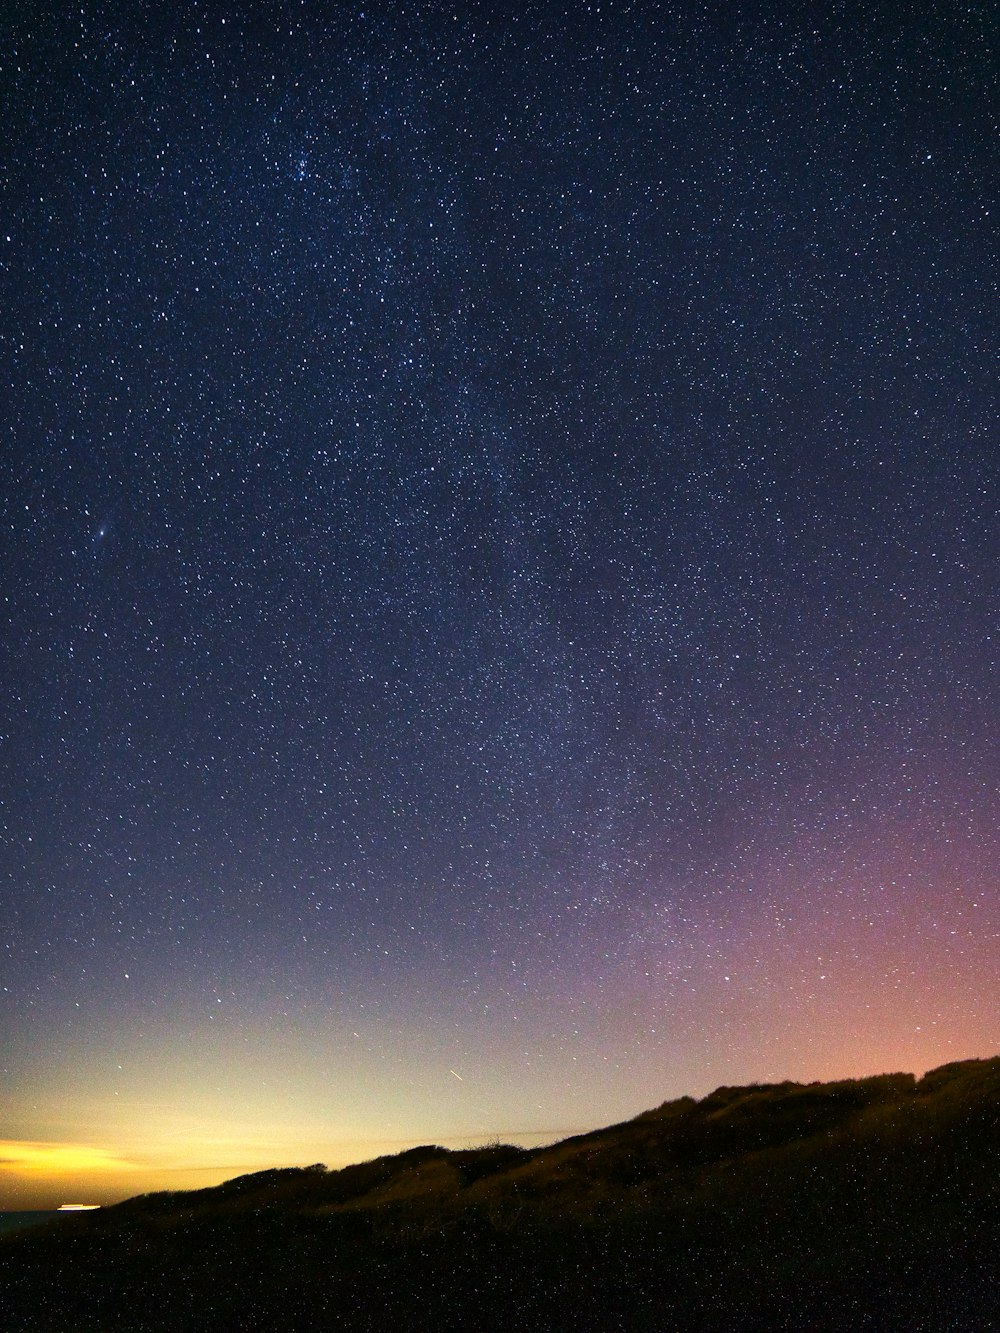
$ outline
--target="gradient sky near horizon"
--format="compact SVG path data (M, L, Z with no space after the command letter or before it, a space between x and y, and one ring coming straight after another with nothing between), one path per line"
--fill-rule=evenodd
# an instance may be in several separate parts
M1000 913L994 672L998 482L995 16L975 5L289 3L9 7L2 23L5 182L0 197L4 673L0 952L0 1208L95 1202L280 1164L344 1163L420 1142L544 1141L723 1084L911 1070L1000 1051Z

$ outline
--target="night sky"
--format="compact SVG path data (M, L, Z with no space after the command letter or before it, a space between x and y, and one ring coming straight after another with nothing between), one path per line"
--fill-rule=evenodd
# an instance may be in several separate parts
M0 925L0 1208L113 1198L279 1164L357 1160L420 1142L547 1141L723 1084L911 1070L1000 1050L1000 908L992 683L998 486L995 15L981 5L582 4L289 4L8 6L2 45L4 177L0 215L4 687Z

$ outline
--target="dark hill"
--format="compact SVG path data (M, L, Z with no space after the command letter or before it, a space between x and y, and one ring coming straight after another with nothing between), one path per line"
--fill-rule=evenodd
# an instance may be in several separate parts
M1000 1326L1000 1066L999 1058L946 1065L918 1081L905 1073L829 1084L783 1084L720 1089L700 1101L682 1097L625 1123L529 1152L505 1145L455 1152L430 1145L329 1173L321 1166L265 1171L195 1192L153 1194L0 1240L0 1323L5 1330L305 1329L632 1330L850 1330L983 1329Z

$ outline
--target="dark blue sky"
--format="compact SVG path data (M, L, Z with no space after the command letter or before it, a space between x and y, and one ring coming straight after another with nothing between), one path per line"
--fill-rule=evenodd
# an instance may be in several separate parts
M131 1095L128 1068L170 1065L142 1106L196 1105L220 1025L257 1072L278 1034L307 1053L320 1030L363 1043L337 1086L379 1138L381 1101L409 1089L393 1122L403 1136L590 1125L705 1083L930 1064L997 1048L1000 953L991 684L996 536L996 147L987 10L962 7L715 5L548 5L33 6L7 18L2 226L6 673L0 1046L10 1051L3 1096L13 1139L110 1144L118 1131L100 1109ZM305 1099L316 1140L340 1141L342 1111ZM448 1076L481 1060L479 1093ZM335 1040L325 1069L347 1069Z

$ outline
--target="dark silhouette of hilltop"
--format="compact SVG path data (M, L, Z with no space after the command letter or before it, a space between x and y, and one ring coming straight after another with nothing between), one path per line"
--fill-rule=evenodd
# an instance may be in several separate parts
M531 1151L503 1145L459 1152L428 1146L332 1172L321 1166L264 1171L200 1191L153 1194L0 1239L0 1326L7 1330L325 1329L394 1330L968 1330L1000 1327L1000 1058L947 1065L918 1080L906 1073L833 1083L722 1088L699 1101L684 1097L615 1126Z

